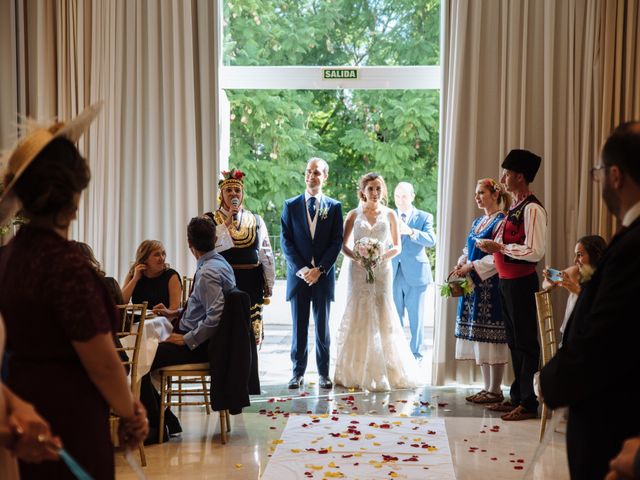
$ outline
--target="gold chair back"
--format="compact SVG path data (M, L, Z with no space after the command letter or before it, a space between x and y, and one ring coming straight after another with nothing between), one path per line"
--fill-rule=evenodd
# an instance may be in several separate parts
M129 368L132 394L137 401L140 396L140 387L138 377L138 360L147 312L147 301L140 304L117 305L119 316L119 325L116 333L117 345L116 349L119 354L123 352L127 355L127 361L121 355L122 365ZM112 439L115 445L117 441L117 431L119 418L112 413L111 420L111 429ZM143 442L138 446L142 467L147 465ZM134 340L133 345L125 346L121 345L121 339L134 335Z
M535 297L539 332L541 344L542 364L544 365L556 354L557 348L557 342L555 326L551 301L551 295L549 290L544 290L535 293ZM543 440L547 420L550 416L549 408L543 402L541 417L539 440Z
M536 292L535 296L539 331L541 343L542 362L544 366L555 354L557 350L557 341L550 291L544 291Z
M138 360L143 331L147 313L147 301L139 304L118 305L120 324L116 335L119 340L125 337L134 336L135 340L132 346L120 346L116 348L117 351L127 353L128 360L121 362L130 369L131 383L131 388L135 398L139 399L140 391L139 393L138 364Z
M180 306L183 307L186 305L193 282L193 278L191 277L183 276L182 279L182 283L181 302Z

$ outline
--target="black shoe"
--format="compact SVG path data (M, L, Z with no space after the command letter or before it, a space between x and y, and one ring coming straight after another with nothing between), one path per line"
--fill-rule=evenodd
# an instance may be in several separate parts
M159 442L158 427L150 427L149 432L146 438L143 442L145 446L152 445L169 441L170 436L168 427L165 425L163 438Z
M328 376L322 376L322 374L319 378L319 384L320 388L325 389L331 389L333 386L332 382Z
M289 380L288 384L288 388L291 389L301 388L303 385L304 379L303 381L303 376L299 376L295 375Z

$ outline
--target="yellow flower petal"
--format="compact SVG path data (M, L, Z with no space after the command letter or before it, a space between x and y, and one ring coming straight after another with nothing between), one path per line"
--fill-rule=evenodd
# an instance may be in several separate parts
M376 437L374 434L365 434L365 438L368 439L372 439Z
M301 449L291 449L291 452L294 453L300 453L301 451Z
M238 469L242 468L243 465L241 464L235 464L235 468Z

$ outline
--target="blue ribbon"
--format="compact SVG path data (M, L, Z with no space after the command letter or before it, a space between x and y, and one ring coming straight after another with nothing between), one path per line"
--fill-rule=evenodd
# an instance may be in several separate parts
M60 457L65 463L73 474L78 480L93 480L93 476L92 478L76 461L65 449L59 449L58 453Z

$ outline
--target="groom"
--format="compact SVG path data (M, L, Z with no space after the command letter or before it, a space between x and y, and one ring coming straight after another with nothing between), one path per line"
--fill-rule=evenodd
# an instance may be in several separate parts
M307 345L310 308L312 304L316 331L316 359L319 376L319 384L321 388L332 388L332 383L329 377L329 354L330 342L329 323L330 303L334 298L335 276L334 264L341 249L343 238L342 208L341 203L322 194L322 187L328 177L329 166L326 161L320 158L312 158L308 161L305 173L306 192L303 194L285 201L281 219L281 248L288 264L286 300L290 301L293 321L291 356L293 364L293 376L287 385L289 389L301 388L307 364L308 350Z

